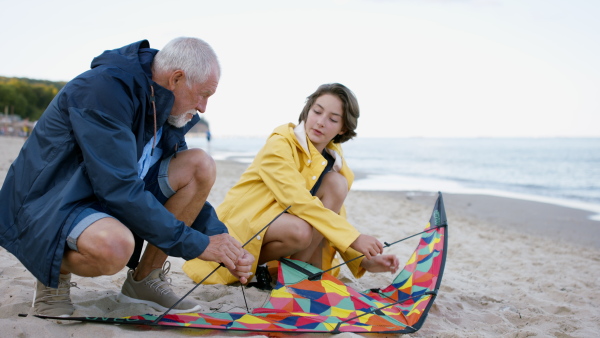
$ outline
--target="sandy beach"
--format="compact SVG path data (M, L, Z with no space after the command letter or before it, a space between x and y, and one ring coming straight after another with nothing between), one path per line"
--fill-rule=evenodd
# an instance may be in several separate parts
M422 329L411 336L418 337L596 337L600 332L600 222L589 220L587 212L548 204L490 196L443 194L449 225L449 250L441 289ZM228 336L262 336L255 333L171 328L155 328L44 320L32 316L33 277L14 256L0 247L0 336L5 337L131 337L143 335L147 337ZM347 200L348 217L358 230L388 242L397 240L422 230L429 218L437 192L376 192L352 191ZM117 317L157 312L143 305L118 303L115 299L126 276L125 269L116 275L93 278L72 277L79 286L71 291L76 308L75 316ZM190 296L202 304L204 312L246 312L240 287L217 285L200 285ZM246 165L218 160L218 178L208 200L216 206L222 201L227 191L238 179ZM347 270L342 269L341 280L359 290L387 286L394 277L388 274L367 274L357 281ZM0 137L0 183L25 140L16 137ZM172 264L170 276L176 292L182 295L196 285L181 270L183 259L168 258ZM250 310L262 306L268 297L268 293L250 287L244 291ZM387 253L397 254L403 264L415 248L416 242L410 240L386 249ZM325 337L361 337L357 334L338 334Z

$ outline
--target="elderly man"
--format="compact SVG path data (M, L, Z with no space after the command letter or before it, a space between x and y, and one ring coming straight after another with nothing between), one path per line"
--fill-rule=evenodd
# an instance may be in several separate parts
M216 92L221 70L216 55L208 44L198 38L176 38L159 51L151 48L145 40L118 49L106 51L92 61L91 68L68 83L47 108L10 169L0 192L0 244L19 259L38 280L34 300L36 314L52 316L70 316L75 311L70 296L71 274L89 277L115 274L128 265L130 269L119 296L121 300L146 303L163 312L179 300L172 290L166 276L170 266L167 255L190 259L197 258L221 263L244 283L251 274L250 268L254 260L227 231L206 199L215 180L216 170L213 159L201 149L187 149L184 135L199 119L197 112L205 112L208 98ZM195 302L185 298L171 312L191 312L200 309ZM149 243L141 256L144 240Z

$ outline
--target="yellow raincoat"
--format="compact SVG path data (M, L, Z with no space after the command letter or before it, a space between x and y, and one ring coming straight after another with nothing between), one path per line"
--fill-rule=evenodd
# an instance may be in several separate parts
M324 207L319 198L311 195L310 191L327 165L327 161L306 137L303 123L296 126L290 123L276 128L267 140L265 145L256 156L253 162L243 174L238 182L227 194L224 201L216 210L220 220L224 222L232 236L243 244L289 206L288 213L300 217L320 232L330 244L323 247L323 270L339 264L334 258L336 251L340 253L345 262L361 254L348 246L357 239L360 234L345 218L345 208L338 214ZM186 262L183 266L185 273L196 282L200 281L218 266L218 263L203 261L197 258ZM327 146L327 151L336 159L333 169L347 178L349 189L353 181L354 175L342 157L341 145L330 142ZM229 284L238 281L226 268L220 268L206 280L204 284ZM252 271L256 271L256 267L266 229L244 247L256 258ZM362 276L366 271L360 265L362 258L349 263L348 267L357 278Z

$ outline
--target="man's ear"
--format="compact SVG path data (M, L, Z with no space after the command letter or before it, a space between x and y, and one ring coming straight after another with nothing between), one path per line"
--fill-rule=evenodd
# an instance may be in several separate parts
M172 72L169 78L169 90L173 90L177 87L175 86L182 84L182 82L185 82L185 73L181 70L174 70L176 71Z

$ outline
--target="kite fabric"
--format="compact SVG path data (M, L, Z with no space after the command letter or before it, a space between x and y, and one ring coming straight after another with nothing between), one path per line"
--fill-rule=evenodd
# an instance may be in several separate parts
M286 259L280 259L277 283L264 307L255 309L250 313L198 313L153 315L149 314L117 318L93 317L61 317L55 319L72 320L110 324L154 325L204 329L275 332L338 333L344 332L367 333L413 333L421 328L436 297L440 287L446 259L448 238L447 223L442 196L440 192L429 222L423 231L418 245L404 268L387 288L358 292L347 286L330 274L303 262Z

